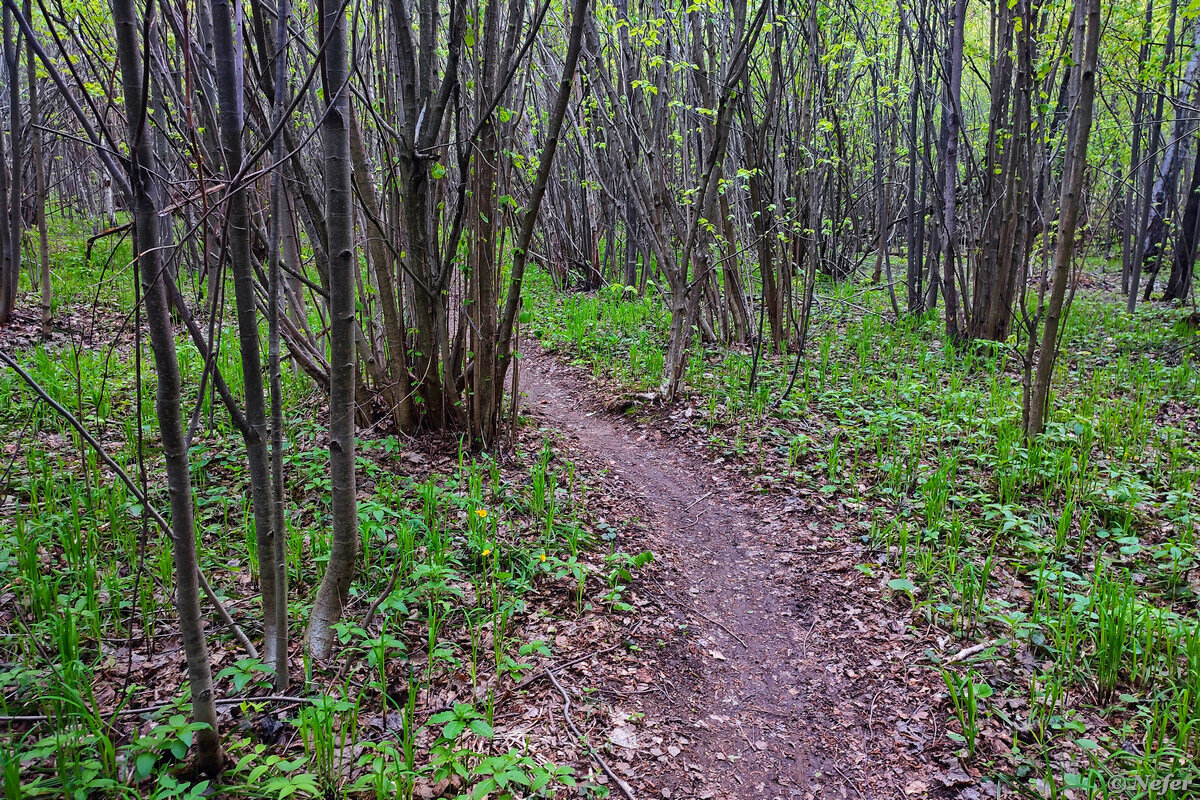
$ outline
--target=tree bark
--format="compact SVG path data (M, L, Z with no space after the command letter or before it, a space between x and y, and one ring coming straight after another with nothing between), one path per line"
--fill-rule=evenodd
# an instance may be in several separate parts
M259 558L259 578L264 625L263 660L278 671L287 672L286 652L279 654L280 626L286 627L287 598L280 596L274 561L275 545L271 514L272 496L270 467L267 449L268 437L254 274L250 238L250 223L246 189L230 183L226 193L229 265L232 274L248 428L244 432L256 544ZM243 164L242 139L244 123L242 73L244 56L241 39L242 23L240 9L228 0L213 0L211 5L216 59L215 63L221 144L227 180L239 179Z
M1032 214L1028 185L1032 174L1031 127L1031 100L1033 88L1033 36L1036 26L1033 7L1025 0L1017 0L1016 4L1000 3L997 24L1000 48L991 75L992 103L986 152L981 178L981 203L983 218L974 274L970 326L972 337L1003 342L1009 334L1015 283L1027 260L1025 232Z
M1138 182L1142 157L1141 149L1146 138L1143 129L1147 103L1147 92L1140 78L1135 90L1136 94L1135 106L1132 114L1133 138L1129 163L1128 185L1123 212L1122 241L1122 290L1129 294L1135 244L1139 237L1138 230L1135 226L1135 208L1140 207L1141 195ZM1142 32L1142 41L1139 51L1139 63L1145 63L1149 56L1154 10L1154 0L1147 0Z
M20 90L17 33L13 25L12 14L6 6L3 12L3 52L9 95L9 158L7 171L6 224L6 248L3 268L0 272L0 325L8 322L15 307L21 266L22 248L21 244L22 228L21 207L22 189L21 98Z
M282 605L278 612L279 624L276 629L274 690L286 693L289 683L288 655L289 647L288 586L283 463L284 428L280 342L280 325L285 287L283 263L288 254L284 245L285 228L290 231L293 223L285 187L282 181L284 150L284 136L276 137L272 152L273 160L281 166L273 171L271 178L271 212L272 228L270 241L268 301L268 362L271 409L270 439L271 473L271 536L274 548L271 554L271 568L275 571L276 594ZM274 106L273 123L286 126L287 90L287 64L290 12L290 0L278 0L276 9L277 21L274 58L275 70L273 82Z
M328 659L334 643L334 625L340 620L356 568L358 536L355 465L355 294L357 267L353 237L349 83L350 74L345 8L339 0L321 0L321 23L327 43L324 55L323 87L326 103L321 123L325 175L330 295L330 416L329 420L332 524L330 557L311 611L307 636L310 651L317 659Z
M37 79L36 61L32 40L27 36L26 60L28 91L29 120L28 125L34 182L35 224L38 230L39 286L41 313L41 332L44 339L51 335L53 288L51 282L48 233L46 214L46 196L47 190L43 146L43 137L39 127L41 123L40 94ZM31 0L25 0L24 14L27 19L32 17Z
M1194 49L1180 84L1176 105L1176 117L1172 133L1166 144L1152 187L1148 192L1135 260L1127 311L1133 312L1140 289L1141 274L1149 273L1150 277L1146 284L1143 300L1148 300L1153 290L1154 279L1159 267L1162 246L1167 236L1171 205L1175 200L1179 173L1182 166L1187 129L1192 121L1187 106L1200 80L1200 21L1193 26ZM1158 125L1152 132L1151 154L1157 151ZM1160 92L1157 120L1161 123L1163 98Z
M1065 160L1059 208L1058 238L1054 260L1053 279L1040 341L1036 371L1025 414L1025 436L1031 440L1044 431L1049 408L1050 389L1058 350L1060 323L1066 312L1065 303L1076 245L1076 232L1084 185L1087 150L1092 121L1095 92L1097 54L1101 23L1100 14L1100 0L1079 0L1075 7L1074 63L1081 65L1077 74Z
M159 223L153 188L156 168L148 126L148 98L143 85L143 65L139 40L140 22L132 0L112 0L118 61L125 104L130 159L129 180L138 267L157 380L156 403L170 497L172 542L177 586L175 595L195 721L206 726L195 733L196 765L201 774L213 775L221 772L222 757L210 662L199 607L199 581L188 451L182 426L180 376L166 284L168 280L158 243Z
M945 301L945 328L947 336L953 342L961 341L963 334L959 321L959 308L956 275L957 230L956 225L958 171L958 143L961 126L961 87L965 23L966 0L952 0L953 4L950 21L951 30L946 59L947 88L943 118L943 202L944 260L942 270L942 288Z
M589 0L573 0L571 25L566 52L555 98L546 127L546 139L539 158L539 165L528 206L521 220L520 228L514 242L508 292L500 320L495 372L497 386L502 386L514 353L513 334L521 303L521 291L537 216L549 182L550 173L582 48L583 29Z
M1197 253L1197 246L1200 239L1200 153L1194 161L1192 174L1172 262L1172 268L1164 294L1164 299L1185 301L1190 293Z
M473 365L468 403L468 415L472 438L476 445L486 447L494 443L498 429L500 411L498 397L502 390L502 378L498 382L496 360L499 277L497 263L497 237L499 230L496 200L499 152L495 117L488 107L496 94L499 51L499 1L488 2L484 16L482 58L478 79L482 91L478 94L479 135L476 155L474 159L474 188L470 202L474 208L469 218L476 233L471 243L472 261L471 268L472 300L470 336Z

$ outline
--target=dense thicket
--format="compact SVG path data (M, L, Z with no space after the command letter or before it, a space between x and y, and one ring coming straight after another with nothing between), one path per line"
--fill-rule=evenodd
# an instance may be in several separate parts
M290 358L320 385L330 389L331 238L348 224L356 255L355 382L359 420L404 430L462 426L484 445L493 442L514 344L524 264L530 259L583 289L611 282L669 297L674 322L661 390L672 395L692 336L782 349L802 344L815 274L844 278L868 272L893 295L896 313L932 311L941 297L947 333L953 340L1037 338L1059 219L1059 198L1080 69L1070 36L1073 6L1063 3L765 3L755 6L483 4L359 3L350 8L348 101L354 210L343 222L329 217L323 205L331 179L319 154L328 113L320 96L330 47L319 9L301 4L288 10L288 42L277 43L274 7L152 4L143 9L149 92L143 116L158 159L159 203L170 271L190 290L174 298L181 314L205 317L230 270L245 353L250 442L262 440L265 416L255 339L276 234L287 312L278 324ZM1121 254L1130 306L1162 284L1167 298L1185 299L1192 284L1197 215L1192 98L1200 59L1186 12L1149 2L1110 7L1098 56L1097 109L1079 200L1086 242ZM15 303L21 239L45 194L62 208L111 215L132 204L114 152L118 89L104 65L111 63L111 10L87 5L25 8L7 4L8 146L0 181L9 199L0 319Z
M1036 340L1058 220L1059 189L1075 105L1070 5L1063 3L768 3L726 7L620 3L580 7L515 2L492 5L452 2L356 4L350 11L349 124L354 208L347 220L358 256L355 385L360 423L387 421L403 431L463 425L483 444L493 442L513 345L524 264L529 258L584 289L610 281L668 296L674 320L661 388L671 396L692 336L781 348L802 344L815 274L844 278L869 271L895 298L896 313L933 310L940 297L950 338L1004 340L1017 330ZM322 207L329 179L320 158L326 41L318 8L299 5L289 15L289 41L277 48L273 7L147 5L146 71L153 84L144 115L158 158L165 254L195 314L221 295L221 277L229 266L247 354L254 352L254 286L264 295L276 221L287 308L279 327L291 360L329 389L330 236L340 235ZM1132 304L1162 283L1167 299L1185 299L1192 284L1197 215L1192 98L1199 63L1187 13L1149 2L1109 8L1099 57L1098 106L1081 196L1082 232L1088 243L1122 252L1122 279ZM21 248L9 247L39 215L42 184L61 207L109 215L131 203L113 160L81 147L82 140L112 152L115 141L109 9L87 6L22 8L11 2L6 9L9 136L0 183L8 198L0 319L15 303ZM264 436L257 363L246 364L251 443ZM21 57L35 67L22 81ZM49 285L31 268L33 286Z

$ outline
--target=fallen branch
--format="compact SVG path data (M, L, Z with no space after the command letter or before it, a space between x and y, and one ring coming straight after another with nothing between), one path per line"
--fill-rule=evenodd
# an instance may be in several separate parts
M293 704L314 703L322 698L278 695L256 697L235 697L218 698L213 701L217 705L234 705L244 702L275 703L288 703ZM152 714L175 705L175 700L149 706L134 708L120 709L108 715L109 720L122 716L130 716L142 714ZM25 722L33 723L50 721L51 717L47 715L0 715L0 724L7 724Z
M849 787L854 790L858 797L863 797L863 793L854 782L853 783L835 763L833 767Z
M984 642L963 648L946 659L944 663L949 664L956 663L986 650L994 646L997 642Z
M689 511L696 505L709 497L715 492L710 491L695 500L684 509L685 512Z
M707 615L695 608L673 598L660 586L656 585L662 598L686 610L691 612L722 629L727 634L735 640L745 649L749 649L745 642L735 633L719 621Z
M101 444L72 413L53 398L8 354L0 349L0 360L12 368L33 391L78 432L81 437L126 486L158 526L170 537L171 533L170 525L158 510L153 507L132 479L105 450ZM213 606L221 622L231 628L235 636L251 658L258 658L258 653L251 641L233 619L213 590L202 570L197 566L199 583L206 596Z
M636 800L631 788L628 784L617 775L608 764L587 741L580 730L576 727L570 715L571 702L569 694L559 682L551 669L547 668L545 672L547 676L564 699L563 712L564 721L580 742L587 750L589 755L621 790L628 800Z

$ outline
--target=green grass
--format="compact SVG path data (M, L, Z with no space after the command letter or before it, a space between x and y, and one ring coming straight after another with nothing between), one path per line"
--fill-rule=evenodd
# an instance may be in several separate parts
M361 440L359 455L361 555L334 665L315 666L295 655L292 692L310 701L283 706L281 744L261 729L277 707L254 698L271 692L269 669L239 650L231 635L208 620L219 698L231 699L234 722L223 731L231 767L219 780L222 797L412 797L418 788L457 773L467 786L525 786L524 796L546 796L576 780L569 769L500 745L492 730L499 696L555 650L534 632L591 612L630 611L621 598L631 569L645 563L594 537L585 488L572 464L553 456L549 441L537 436L502 465L462 452L437 469L410 465L411 443L394 437ZM6 797L202 797L212 786L191 781L184 766L193 734L172 598L174 582L170 548L138 502L98 461L72 430L7 370L0 373L0 438L10 445L0 466L8 495L17 498L0 516L0 715L44 717L44 721L5 722L0 730L0 766ZM127 336L114 345L81 346L62 339L13 354L52 395L75 414L130 475L148 475L147 497L161 510L168 507L153 409L152 359L144 341L142 381L137 380L133 339ZM190 453L202 567L239 622L255 636L257 555L248 498L244 446L218 402L195 395L204 363L181 336L179 354L186 389L185 414L198 407L200 425ZM304 379L285 369L287 548L293 641L298 641L329 550L329 484L318 398ZM93 302L82 276L97 269L99 255L71 260L90 231L56 239L56 285L64 308ZM224 330L218 361L235 395L242 391L235 333ZM114 311L130 301L119 278L99 291ZM438 711L452 684L459 688L452 711ZM150 713L120 714L170 697ZM363 616L378 601L369 625Z

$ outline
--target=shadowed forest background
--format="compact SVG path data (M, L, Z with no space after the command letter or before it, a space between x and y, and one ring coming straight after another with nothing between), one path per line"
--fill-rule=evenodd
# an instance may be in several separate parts
M0 759L5 797L921 797L1188 798L1200 790L1200 576L1196 569L1200 456L1195 265L1200 246L1200 14L1176 0L807 0L718 3L485 0L3 0L0 192Z

